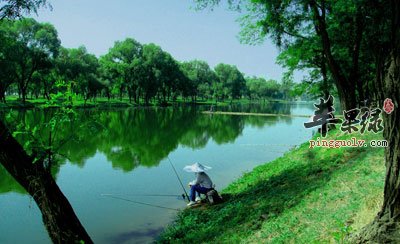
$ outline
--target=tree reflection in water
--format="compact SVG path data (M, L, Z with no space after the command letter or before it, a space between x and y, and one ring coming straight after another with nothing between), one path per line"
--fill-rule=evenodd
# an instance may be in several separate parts
M53 139L55 145L60 145L56 153L62 155L52 167L51 172L46 172L39 167L35 166L35 170L30 173L38 177L42 177L41 184L37 190L42 188L41 200L36 198L35 192L24 183L22 187L5 171L4 167L0 167L0 193L15 192L23 193L27 192L34 198L42 212L44 222L53 241L59 233L55 233L49 222L55 214L50 212L57 208L57 204L64 206L72 212L74 211L52 178L56 178L62 164L68 162L83 167L87 159L92 157L98 152L103 153L112 164L113 168L121 169L126 172L131 171L140 165L148 167L156 166L180 145L194 149L204 148L211 139L218 144L233 143L241 134L246 124L260 128L272 125L280 121L291 123L291 117L268 117L213 115L203 115L200 107L187 107L160 108L135 108L116 110L77 110L77 119L57 129ZM29 110L27 111L14 111L14 117L32 128L36 125L43 125L49 121L54 111L48 110ZM276 106L272 104L244 107L231 107L221 108L221 110L231 109L249 112L254 112L290 114L290 106ZM49 134L48 127L42 126L37 135L45 138ZM18 135L17 139L21 145L24 145L26 138ZM80 222L73 213L78 222L69 222L73 225ZM20 184L25 179L16 179ZM29 177L29 175L21 175L17 177ZM47 198L46 205L42 202ZM91 239L87 236L87 240Z

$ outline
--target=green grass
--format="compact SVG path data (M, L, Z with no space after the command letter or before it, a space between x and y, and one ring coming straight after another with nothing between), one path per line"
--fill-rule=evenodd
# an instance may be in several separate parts
M257 167L251 172L244 175L221 192L226 202L218 205L194 209L187 209L179 213L175 222L164 231L158 242L203 243L326 243L343 243L345 236L349 233L355 232L372 220L379 209L382 197L384 180L384 161L382 148L343 148L339 149L319 148L309 149L308 142L273 161ZM363 138L367 140L381 139L382 135L369 133L364 135L356 134L344 135L336 131L330 133L328 138L335 139L349 139L354 136L358 139Z

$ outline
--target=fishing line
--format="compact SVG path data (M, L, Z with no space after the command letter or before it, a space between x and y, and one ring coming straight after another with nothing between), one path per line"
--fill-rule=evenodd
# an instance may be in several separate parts
M159 208L170 210L179 211L179 209L171 208L157 205L141 202L136 201L120 197L116 196L109 194L111 195L104 194L100 194L103 196L104 196L125 201L138 204L148 206Z
M182 189L183 189L187 199L189 202L189 197L183 184L175 168L172 163L173 162L169 159L168 155L167 158L169 160L170 164L172 167L182 187Z
M298 145L294 144L240 144L240 146L276 146L291 147L295 147Z
M100 195L106 196L110 195L117 196L136 196L153 197L183 197L184 200L185 198L184 194L183 196L178 194L172 195L174 194L112 194L104 193Z

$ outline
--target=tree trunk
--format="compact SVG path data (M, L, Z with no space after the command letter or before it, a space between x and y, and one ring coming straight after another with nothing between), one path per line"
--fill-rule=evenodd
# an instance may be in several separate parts
M120 87L119 92L120 101L122 101L123 93L123 87Z
M44 224L53 243L80 243L82 240L85 243L93 243L91 239L75 214L72 207L59 188L49 171L45 169L42 163L37 163L33 164L32 159L26 153L22 147L11 135L1 120L0 120L0 162L5 168L17 181L33 198L41 211Z
M0 86L0 102L6 103L5 96L5 90L3 90Z
M316 30L317 35L321 37L322 45L323 49L329 69L330 70L335 81L337 87L342 109L347 110L356 108L357 104L356 99L355 86L354 81L348 80L344 74L337 61L333 56L331 48L331 41L329 37L325 20L325 9L323 8L319 10L316 1L310 1L309 4L312 10L315 23L314 25Z
M137 104L140 105L140 100L142 95L140 90L141 89L137 88L137 94L138 92L137 99L138 99Z
M383 75L377 75L377 77L385 77L381 82L377 82L376 86L378 86L378 98L389 98L393 101L394 109L392 113L387 114L383 111L384 127L384 137L388 142L389 146L385 150L385 155L386 173L384 191L384 200L381 210L372 223L368 225L355 237L355 241L361 243L369 242L378 243L400 243L400 112L399 108L400 102L400 2L396 0L391 0L393 14L392 19L392 29L393 33L391 42L393 46L387 60Z
M365 99L365 96L363 87L363 83L364 83L361 79L359 72L359 61L361 42L363 37L364 27L364 23L363 19L364 17L361 10L361 6L358 6L355 18L355 26L354 43L353 47L350 51L351 54L352 52L352 65L350 75L348 81L350 82L354 82L357 90L358 95L357 100L359 105L362 105L362 103Z
M321 56L321 60L320 67L323 80L322 81L322 89L321 89L323 94L322 94L324 98L325 99L327 100L328 99L330 94L329 90L329 86L327 74L326 63L326 59L324 53L322 53Z
M25 88L23 84L19 84L18 87L19 92L19 96L22 100L23 104L25 104L26 100L26 86Z
M388 71L385 76L384 84L384 96L391 98L395 106L394 111L390 114L384 113L384 138L388 141L389 146L385 151L386 172L384 192L384 200L382 208L372 223L367 226L355 237L355 241L359 243L369 242L384 243L400 243L400 177L399 173L400 165L400 113L399 109L400 99L400 57L399 53L395 54L391 55L390 65Z
M22 90L22 100L23 104L25 104L27 99L27 95L26 90L24 87Z
M132 103L132 92L131 88L128 88L128 91L129 103Z

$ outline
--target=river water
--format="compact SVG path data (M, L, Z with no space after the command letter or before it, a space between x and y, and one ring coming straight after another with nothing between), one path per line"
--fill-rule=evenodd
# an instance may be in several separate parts
M168 159L169 158L185 185L194 178L193 174L185 172L181 169L186 165L197 162L213 167L208 173L216 185L217 190L221 190L244 173L250 171L256 166L272 160L282 155L292 147L308 140L312 134L312 130L305 129L303 124L308 118L296 117L270 117L219 115L207 115L200 113L210 107L181 106L165 108L136 108L109 110L79 110L74 121L57 125L53 133L54 145L58 144L60 155L58 162L52 169L56 181L95 243L147 243L152 241L158 236L165 226L171 222L178 211L135 203L133 201L175 209L183 209L186 205L181 196L183 191ZM41 219L40 211L32 199L0 165L0 243L51 243ZM312 115L314 110L312 104L277 104L216 107L215 110L304 115ZM30 110L13 112L11 117L14 121L39 131L36 136L45 139L48 134L48 124L55 111Z

